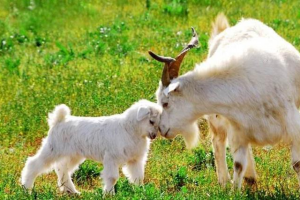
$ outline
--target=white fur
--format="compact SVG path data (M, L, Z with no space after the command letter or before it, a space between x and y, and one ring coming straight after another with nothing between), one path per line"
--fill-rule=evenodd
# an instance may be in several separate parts
M48 114L48 123L49 127L52 127L58 123L64 121L67 115L68 116L69 116L71 112L69 108L64 104L63 104L56 106L54 111L53 112Z
M114 186L119 176L119 167L124 165L123 170L130 182L137 184L142 184L144 177L144 168L147 158L150 142L148 137L153 138L157 135L161 111L161 107L154 103L145 100L141 100L128 108L124 113L105 117L79 117L70 115L70 109L65 105L58 105L53 112L49 114L49 120L50 129L48 135L43 141L42 146L35 156L29 157L22 172L21 182L24 187L30 189L32 188L36 177L42 173L51 170L53 165L58 177L58 184L61 190L73 193L78 193L71 179L72 174L85 159L90 159L104 163L104 168L101 174L104 184L104 193L114 193Z
M255 176L254 163L249 144L262 145L275 144L282 141L291 145L292 159L293 166L298 175L299 183L300 181L300 116L297 109L300 104L300 54L293 46L278 35L271 28L256 20L248 19L242 21L235 25L214 36L210 43L209 59L197 65L195 69L171 81L171 85L176 82L176 88L167 89L160 85L157 91L158 104L168 103L168 107L163 109L160 126L162 135L171 138L181 133L184 138L197 134L198 131L191 132L191 126L194 126L197 119L202 116L215 114L219 115L226 121L225 128L225 133L228 137L235 164L234 173L234 182L237 187L241 187L242 177L249 173ZM214 143L215 150L221 143L220 160L225 160L225 141ZM229 180L226 163L221 161L222 175L219 179ZM197 140L198 136L192 136ZM165 95L164 90L169 92Z

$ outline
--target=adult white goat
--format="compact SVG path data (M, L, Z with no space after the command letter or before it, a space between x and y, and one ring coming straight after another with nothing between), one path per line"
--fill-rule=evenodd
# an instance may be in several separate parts
M197 144L198 136L197 119L206 114L216 114L221 116L224 120L234 161L234 185L241 188L242 178L245 174L247 165L251 157L248 153L250 144L261 145L271 145L283 141L291 145L292 163L300 181L300 116L297 109L300 103L300 54L294 47L279 36L270 28L256 20L243 20L233 27L227 29L219 34L218 30L210 42L210 49L209 58L200 64L192 71L178 77L180 64L186 52L186 47L176 59L159 56L151 52L150 55L157 60L165 63L162 78L157 91L158 103L164 107L161 118L160 127L162 135L167 138L172 138L181 133L188 147L192 147ZM219 26L218 22L215 26Z

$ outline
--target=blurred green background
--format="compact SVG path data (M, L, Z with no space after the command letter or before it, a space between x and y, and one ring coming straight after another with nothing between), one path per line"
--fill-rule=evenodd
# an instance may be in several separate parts
M140 1L122 0L102 1L88 0L84 1L32 0L0 0L0 175L0 199L37 199L102 198L101 182L98 178L102 165L91 161L85 162L74 176L77 187L82 193L81 197L59 194L56 184L56 177L54 172L37 178L35 189L31 195L25 192L19 185L20 173L28 156L34 154L40 146L42 138L46 136L48 128L46 120L47 114L56 104L64 103L71 107L73 115L90 116L109 115L122 112L134 102L142 98L156 101L154 94L160 80L162 65L148 56L148 49L163 55L176 56L191 38L191 26L198 32L200 45L189 52L182 66L182 73L192 69L196 63L205 59L208 51L207 47L212 22L218 13L225 12L232 26L242 18L256 18L267 24L298 49L300 49L300 1L278 0L257 1L201 0L146 0ZM262 199L298 199L299 195L296 175L291 168L288 149L283 147L267 148L255 148L254 153L259 177L257 188L243 187L242 193L234 192L229 184L225 190L218 186L210 140L205 121L199 121L202 135L201 144L194 151L187 151L181 138L170 141L159 138L153 142L146 168L144 187L131 186L122 175L117 185L116 199L251 199L255 198ZM229 166L232 173L232 159L228 153Z

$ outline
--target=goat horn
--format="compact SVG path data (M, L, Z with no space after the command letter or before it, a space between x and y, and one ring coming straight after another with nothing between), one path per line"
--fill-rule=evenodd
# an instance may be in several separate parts
M168 65L170 64L166 63L165 63L161 79L163 86L167 87L170 83L169 69Z
M198 44L198 36L194 28L192 26L191 30L192 28L193 35L192 39L190 41L187 46L187 47L184 48L181 53L192 48L197 46Z
M198 45L198 36L194 28L192 27L193 36L189 43L188 44L181 52L176 58L176 60L174 62L170 63L169 68L169 75L171 80L178 77L181 63L187 52L192 48Z
M149 55L156 60L160 62L169 63L170 63L176 60L174 58L161 56L156 54L151 51L148 51Z
M174 62L175 60L174 58L168 57L160 56L156 54L151 51L148 51L148 53L149 53L151 57L160 62L161 62L165 63L161 79L163 86L166 86L167 87L170 83L169 71L169 67L170 63Z
M165 63L161 79L163 86L167 86L170 84L170 80L171 80L178 77L180 68L180 66L184 57L189 50L194 47L198 45L198 36L196 32L192 26L193 37L188 44L181 52L176 58L176 59L169 57L160 56L156 54L151 51L148 51L149 55L157 61Z

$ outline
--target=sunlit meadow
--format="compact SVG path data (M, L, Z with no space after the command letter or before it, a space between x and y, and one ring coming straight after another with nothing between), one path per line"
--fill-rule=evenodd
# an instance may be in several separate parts
M92 161L86 161L74 175L73 179L78 189L83 193L79 196L59 193L54 172L38 177L33 191L29 195L19 184L20 173L28 156L35 154L41 144L42 138L47 135L48 126L46 120L47 114L56 104L64 103L71 107L73 115L88 116L96 116L109 115L122 112L134 102L142 98L156 101L154 94L160 80L162 65L150 58L147 51L152 50L160 54L174 56L179 52L190 39L192 26L198 31L200 45L189 52L182 66L182 73L192 69L196 63L205 59L208 51L207 47L212 21L219 12L224 12L233 26L244 16L258 19L270 26L300 51L300 2L289 0L244 1L216 0L144 0L140 1L124 0L101 1L91 0L81 1L61 0L0 0L0 199L102 199L101 180L98 178L103 165ZM152 143L145 175L145 184L141 187L130 185L122 173L116 187L116 195L112 199L300 199L296 175L291 166L289 148L282 146L254 148L254 152L257 170L259 176L257 186L250 188L244 185L241 192L234 191L230 184L224 189L218 185L210 139L206 122L203 120L198 122L202 131L200 146L193 150L186 150L182 138L178 137L172 141L159 138ZM227 161L232 176L232 159L228 151Z

